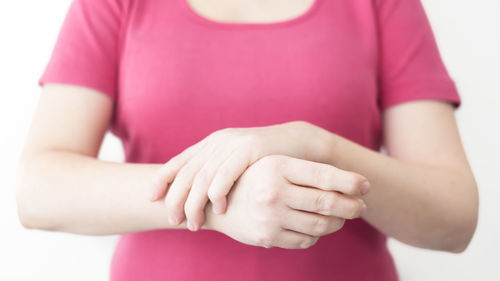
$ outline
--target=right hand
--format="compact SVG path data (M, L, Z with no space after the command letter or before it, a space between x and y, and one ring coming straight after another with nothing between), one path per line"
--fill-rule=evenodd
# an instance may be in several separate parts
M341 170L333 166L280 155L271 155L262 158L249 167L235 183L228 199L228 208L226 213L219 215L207 210L207 228L216 230L225 234L240 242L251 245L266 247L278 247L290 249L307 248L315 244L320 236L332 233L342 228L346 219L353 219L359 217L366 210L366 206L362 199L355 196L361 196L361 185L369 182L362 176L352 172Z

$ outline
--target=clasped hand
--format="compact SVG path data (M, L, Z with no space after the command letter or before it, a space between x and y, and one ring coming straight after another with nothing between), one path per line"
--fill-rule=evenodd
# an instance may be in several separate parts
M360 196L368 192L369 184L366 178L356 173L342 170L330 165L301 159L313 154L308 143L316 126L303 122L292 122L272 126L252 128L229 128L215 132L171 159L158 170L153 179L151 189L151 202L164 198L169 218L169 224L178 225L186 218L188 228L194 232L204 224L206 216L210 216L211 227L243 243L264 247L305 248L312 246L319 237L339 230L347 219L358 218L367 208ZM213 214L204 212L209 199L212 203Z

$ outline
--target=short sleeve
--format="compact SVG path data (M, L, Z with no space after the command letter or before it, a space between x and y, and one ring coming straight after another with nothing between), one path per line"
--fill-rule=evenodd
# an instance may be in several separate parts
M456 110L460 105L461 100L454 82L449 75L441 58L435 38L423 6L420 0L376 0L378 12L379 42L379 105L382 110L394 105L409 101L424 99L440 100L450 102Z
M120 29L121 29L121 8L119 0L73 0L67 13L48 64L38 82L40 86L46 83L61 83L88 87L99 91L107 95L114 100L117 94L117 77Z

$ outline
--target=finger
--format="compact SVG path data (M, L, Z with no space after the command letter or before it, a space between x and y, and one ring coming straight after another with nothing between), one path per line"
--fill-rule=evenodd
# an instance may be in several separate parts
M237 180L250 164L250 157L247 151L239 150L232 153L231 154L218 169L208 190L208 196L213 205L214 212L218 214L225 212L227 205L226 195L228 194L234 183Z
M165 200L166 207L168 215L169 221L172 225L178 225L183 221L184 217L184 207L188 194L189 194L194 177L199 170L202 166L205 161L203 156L196 156L184 166L181 169L177 174L167 193Z
M167 189L167 185L172 182L178 172L201 148L205 144L202 140L194 145L189 147L179 154L175 156L168 161L157 170L152 179L150 197L150 201L156 201L162 198L166 195Z
M363 200L352 196L346 195L333 191L327 191L319 189L293 185L288 185L289 192L284 192L283 199L286 204L292 209L310 212L318 213L323 215L340 217L346 219L353 219L358 217L366 210L366 206Z
M305 249L310 247L314 245L318 241L319 237L316 237L297 232L289 230L283 229L280 233L275 241L273 241L272 246L288 249Z
M369 183L365 177L354 172L346 171L327 164L309 161L301 159L289 157L286 163L283 174L286 179L295 184L319 188L325 190L332 190L339 191L346 194L353 195L365 195L370 189Z
M194 231L198 230L204 222L205 218L204 210L208 199L207 192L213 178L218 168L225 158L218 153L213 153L196 175L193 181L193 183L184 207L186 217L188 224L188 228Z
M281 226L285 229L291 230L305 234L313 236L321 236L332 233L340 229L344 225L344 220L341 218L333 216L326 216L318 214L299 211L290 209L287 216L283 221Z

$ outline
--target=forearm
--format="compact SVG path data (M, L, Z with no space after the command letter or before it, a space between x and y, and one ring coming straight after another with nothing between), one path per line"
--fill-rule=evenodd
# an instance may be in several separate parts
M371 191L366 195L362 197L369 209L362 218L387 235L414 246L433 249L459 252L467 246L474 232L477 219L477 195L474 178L467 170L450 169L405 162L371 150L339 136L322 131L322 139L328 143L329 150L325 154L324 162L331 164L342 169L357 172L367 177L372 186Z
M69 152L48 151L39 153L32 157L21 166L17 198L20 218L24 225L31 228L95 235L114 234L149 230L163 228L185 228L184 223L175 227L168 224L166 208L163 201L153 202L148 201L148 184L153 173L160 165L152 164L111 163Z

